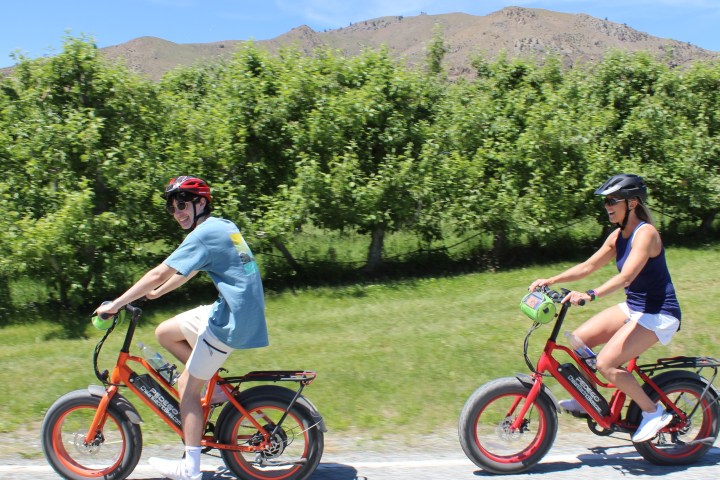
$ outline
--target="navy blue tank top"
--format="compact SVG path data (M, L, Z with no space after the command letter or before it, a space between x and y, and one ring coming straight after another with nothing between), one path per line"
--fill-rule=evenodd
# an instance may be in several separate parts
M656 257L650 258L637 276L625 290L628 305L631 310L647 313L655 314L659 313L673 316L679 320L681 319L681 312L680 308L666 262L664 246ZM616 266L620 272L632 249L632 241L637 231L646 222L641 222L636 228L628 239L623 238L622 233L618 235L615 246L616 250Z

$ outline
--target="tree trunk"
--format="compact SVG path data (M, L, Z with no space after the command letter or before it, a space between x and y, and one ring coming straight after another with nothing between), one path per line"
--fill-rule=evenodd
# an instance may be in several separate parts
M368 253L367 262L364 271L368 273L376 272L382 263L384 244L385 227L381 225L374 228L371 234L371 241Z
M491 252L491 262L490 269L494 271L498 270L502 265L506 255L507 249L507 236L505 230L497 230L493 236L493 244Z
M301 265L297 261L292 254L284 244L279 238L272 238L271 241L272 244L283 256L292 269L297 273L301 273L303 269Z
M0 326L10 319L11 311L11 299L9 287L9 282L7 278L0 275Z
M701 234L705 237L709 237L712 231L712 225L714 221L716 216L716 212L711 212L703 218L701 223L700 230Z

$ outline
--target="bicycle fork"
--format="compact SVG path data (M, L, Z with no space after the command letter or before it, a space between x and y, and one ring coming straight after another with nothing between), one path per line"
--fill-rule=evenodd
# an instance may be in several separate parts
M520 431L527 413L534 404L538 396L543 385L541 374L533 374L533 384L517 416L510 426L513 431ZM506 418L513 414L523 398L518 397L511 407L506 417Z
M113 396L118 390L117 386L113 385L106 389L106 392L101 399L88 431L84 438L83 445L88 445L97 446L102 439L99 436L104 428L107 417L107 409Z

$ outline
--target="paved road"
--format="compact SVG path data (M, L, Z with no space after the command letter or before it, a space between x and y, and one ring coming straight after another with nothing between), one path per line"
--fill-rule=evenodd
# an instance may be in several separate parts
M469 480L494 477L478 468L465 457L454 434L444 439L430 437L413 439L413 445L398 445L385 441L381 444L368 439L360 443L336 438L329 434L326 438L326 450L321 463L311 480ZM673 467L661 467L650 464L640 457L626 438L598 437L588 433L563 434L561 429L556 443L543 461L528 473L512 476L512 480L525 480L543 478L554 480L589 478L601 480L637 479L660 477L664 480L720 480L720 448L714 446L701 461L691 466ZM46 480L58 478L42 458L36 455L30 460L0 451L0 479ZM140 463L130 479L159 480L157 473L146 463L149 456L158 455L170 458L181 455L179 446L159 448L146 448ZM234 479L224 467L219 458L203 456L204 480Z

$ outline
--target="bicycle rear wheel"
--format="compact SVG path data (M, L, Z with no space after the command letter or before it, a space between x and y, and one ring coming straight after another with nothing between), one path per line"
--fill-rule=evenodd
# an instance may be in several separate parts
M316 469L322 456L324 445L324 434L318 427L317 421L305 407L297 403L287 413L280 428L271 438L272 444L263 451L245 452L221 450L221 454L226 465L235 475L242 479L255 480L269 479L280 480L284 479L303 480L310 476ZM288 390L290 395L258 395L239 400L249 415L244 415L231 404L227 404L217 421L219 442L241 446L258 446L262 441L264 433L271 433L284 415L294 392ZM250 422L250 416L264 427L262 432Z
M48 462L59 475L67 479L80 480L91 478L101 478L115 480L121 480L130 475L140 459L142 448L142 434L139 426L129 421L122 412L110 405L102 428L98 430L92 442L86 443L85 438L100 403L101 398L92 395L86 390L77 390L62 396L51 406L45 415L41 430L43 450Z
M694 411L693 415L678 432L661 433L651 440L640 443L634 443L636 450L649 462L660 465L680 465L694 463L702 457L711 449L720 429L720 408L718 404L718 399L713 389L705 391L706 384L700 380L689 378L676 378L675 380L665 383L661 387L665 394L688 416ZM639 424L641 417L641 410L633 403L628 412L628 417L634 424ZM653 391L649 394L654 402L659 401L659 395ZM675 424L671 421L670 428Z
M519 429L513 430L511 426L527 398L530 387L514 377L494 380L477 389L466 402L459 420L459 435L462 448L470 460L483 469L492 473L505 474L519 473L528 470L544 457L554 442L558 429L557 413L553 403L543 392L538 396L534 404L527 412Z

